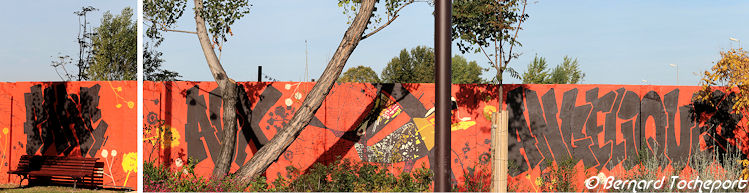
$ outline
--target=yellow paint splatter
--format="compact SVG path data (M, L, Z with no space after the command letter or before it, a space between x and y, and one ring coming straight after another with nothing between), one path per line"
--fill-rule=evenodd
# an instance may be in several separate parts
M119 103L114 106L117 108L121 108L122 106L122 104L119 104Z
M170 131L166 131L165 127L170 127L168 126L164 126L160 128L156 131L160 133L155 133L155 134L151 133L147 134L144 133L144 135L148 135L148 137L144 136L143 142L150 142L153 146L157 145L158 142L159 144L159 139L161 139L161 147L164 148L168 145L167 144L171 147L174 147L179 146L180 142L181 135L177 129L175 128L170 128Z
M491 120L491 117L494 112L497 112L497 108L493 106L489 105L486 105L483 110L483 114L484 116L487 120Z
M451 131L465 130L476 124L476 122L474 121L461 121L463 122L453 123L451 126Z
M3 134L7 135L9 133L9 129L6 127L7 128L3 128L2 133L3 131Z
M127 103L128 107L132 109L134 106L135 105L133 101L128 101Z
M162 144L162 147L169 143L170 147L174 147L179 146L181 136L179 132L176 128L170 128L171 139L167 140L164 140ZM163 131L162 135L162 139L167 139L165 138L169 137L167 133Z

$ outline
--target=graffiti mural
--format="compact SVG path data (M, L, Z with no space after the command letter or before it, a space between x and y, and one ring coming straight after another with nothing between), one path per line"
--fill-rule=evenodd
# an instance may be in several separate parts
M100 85L95 85L91 87L81 87L79 94L68 94L66 84L52 84L41 91L42 84L30 87L30 93L24 93L24 97L26 109L26 120L24 124L24 132L27 136L26 154L38 154L61 155L69 156L72 150L79 146L80 156L94 157L105 141L105 136L108 126L105 120L101 120L101 109L99 109L99 95Z
M747 138L731 132L744 117L691 103L692 95L700 88L685 86L562 85L505 85L501 108L509 112L509 160L517 168L509 172L511 185L533 185L523 178L536 178L550 163L572 159L581 166L599 171L612 171L634 161L634 157L642 153L665 156L672 162L682 162L698 151L723 150L736 146L749 153L747 146L739 146L734 138ZM386 164L397 172L407 172L416 167L433 167L434 141L434 84L378 84L340 83L335 85L311 122L282 156L269 167L265 174L270 181L283 174L287 165L305 170L316 162L328 163L339 157L362 161ZM163 128L144 131L144 145L146 157L171 167L180 168L185 160L196 160L195 171L197 175L210 176L223 136L220 89L212 82L144 82L144 113L147 126ZM291 118L315 83L283 82L240 82L239 87L237 148L231 169L235 171L274 136ZM476 166L490 166L491 114L499 109L497 85L452 85L452 177L455 182L462 182L464 173ZM732 95L715 91L713 102L721 108L730 107ZM699 114L711 114L706 117Z
M95 157L106 163L105 175L110 179L104 181L105 186L121 186L137 188L137 182L126 180L137 175L137 169L113 166L115 162L126 160L123 156L129 153L136 155L137 146L131 142L137 141L136 97L137 86L135 81L114 81L110 82L20 82L0 84L0 99L2 116L0 125L3 129L3 134L0 138L3 164L0 168L0 172L11 170L17 166L20 156L25 155L48 155L82 157ZM18 183L18 178L14 175L1 175L0 180L9 183Z
M670 165L687 165L688 158L700 151L709 151L716 150L722 152L740 145L732 141L736 124L742 117L727 110L732 104L732 95L727 96L720 91L713 92L713 103L724 109L719 111L693 104L690 100L699 87L681 87L594 85L530 85L509 87L506 103L509 116L509 161L518 168L509 172L515 182L533 186L532 180L524 179L536 179L551 161L557 163L571 159L585 168L590 168L597 173L607 173L636 165L638 155L647 154L666 158ZM741 150L744 155L748 152L744 144ZM699 117L710 113L711 117ZM582 179L575 180L581 184Z

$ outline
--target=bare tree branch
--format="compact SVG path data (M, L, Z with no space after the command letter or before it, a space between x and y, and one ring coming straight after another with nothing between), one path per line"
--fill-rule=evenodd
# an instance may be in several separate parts
M170 29L162 28L163 31L165 31L178 32L192 34L196 34L197 36L197 32L192 31L178 30L174 29Z
M366 35L362 36L361 40L363 40L373 35L381 30L390 24L397 18L399 17L398 12L399 14L399 11L408 5L413 3L414 1L415 0L410 0L401 6L393 13L393 17L391 18L384 24L371 32L367 33Z
M494 65L495 69L497 66L496 62L492 60L490 56L486 53L485 49L481 46L478 46L479 50L482 51L482 52L487 58L490 62L493 67ZM474 38L478 41L478 37Z
M512 51L515 44L515 42L514 42L518 35L519 30L521 29L521 25L524 20L525 16L525 12L527 4L527 0L523 0L523 7L521 15L521 18L519 19L517 27L516 27L514 36L510 45L510 49L508 53L508 57L506 62L504 63L508 63L511 61L512 57Z
M154 23L154 25L158 25L160 26L156 28L159 28L164 31L177 32L192 34L196 34L197 36L197 32L184 30L170 29L166 27L166 25L162 23L158 23L152 20L147 17L143 17L144 20Z

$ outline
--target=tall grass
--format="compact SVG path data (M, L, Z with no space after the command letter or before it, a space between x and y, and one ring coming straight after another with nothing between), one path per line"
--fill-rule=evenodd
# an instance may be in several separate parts
M738 150L734 148L729 148L724 154L720 154L716 151L711 150L697 151L687 160L675 160L671 161L664 155L655 155L646 149L640 150L636 162L626 165L625 168L631 168L623 174L615 174L616 180L661 180L665 175L665 181L662 189L655 189L651 186L646 189L635 189L639 192L662 192L685 191L696 192L700 190L696 189L679 189L676 185L672 186L672 176L680 176L676 183L680 180L690 181L698 179L704 182L718 180L722 181L729 180L739 180L742 172L743 167L740 160L742 160L742 153ZM719 188L714 190L716 192L732 192L743 191L736 188L730 189L725 189ZM632 192L632 187L615 190L607 190L614 192ZM701 191L710 191L704 189ZM657 150L657 147L652 148Z

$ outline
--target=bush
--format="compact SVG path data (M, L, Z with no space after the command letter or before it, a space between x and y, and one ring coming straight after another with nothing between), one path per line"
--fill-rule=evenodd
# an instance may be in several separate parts
M429 191L432 181L432 172L423 166L415 169L409 173L405 172L398 175L391 173L385 165L370 163L354 163L347 159L339 159L327 165L318 163L315 164L305 172L293 167L287 167L287 175L279 177L269 184L263 175L246 185L241 184L230 176L223 180L211 180L188 173L172 171L166 167L149 161L144 164L144 191L149 192L203 192L228 191L241 192L245 190L255 192L361 192L369 191L388 192L420 192Z
M546 191L563 192L573 192L579 189L576 185L572 179L574 179L575 175L578 171L575 170L575 166L577 162L573 157L568 159L557 162L548 161L547 165L549 169L548 173L544 173L541 178L541 183L542 189Z
M491 170L490 170L485 167L481 167L477 171L476 166L466 169L463 173L464 184L462 185L458 184L454 184L452 190L454 192L487 192L491 191L491 186L492 174Z
M190 164L184 169L189 173L181 172L175 172L166 167L151 161L147 161L143 166L144 170L144 192L216 192L231 191L235 192L242 191L247 186L242 186L231 177L227 177L226 179L217 181L195 176L192 170L188 170Z
M699 175L699 179L704 181L721 180L737 180L741 178L742 170L743 156L739 149L729 148L724 153L720 153L716 150L712 149L708 149L703 151L697 151L687 160L678 160L670 161L665 156L655 155L648 149L642 148L637 158L638 162L626 167L634 169L627 170L625 174L620 174L616 179L629 180L655 180L660 179L664 176L668 177L673 176L678 176L682 180L695 180ZM695 189L679 190L664 186L662 189L636 189L636 191L651 192L690 191L696 192L701 190ZM714 191L739 192L744 190L734 189L723 190L719 188ZM633 191L630 189L615 190L621 192L628 192ZM686 176L682 175L682 172L687 172ZM653 149L657 149L656 145ZM671 182L664 182L667 184Z
M432 182L432 172L423 166L412 171L410 173L404 172L396 176L388 170L385 166L371 163L353 163L348 159L339 159L327 165L318 163L315 164L304 173L298 169L293 167L287 167L287 176L280 176L269 185L265 177L261 177L253 181L250 185L249 190L254 191L313 192L363 192L367 191L388 192L419 192L428 191Z

